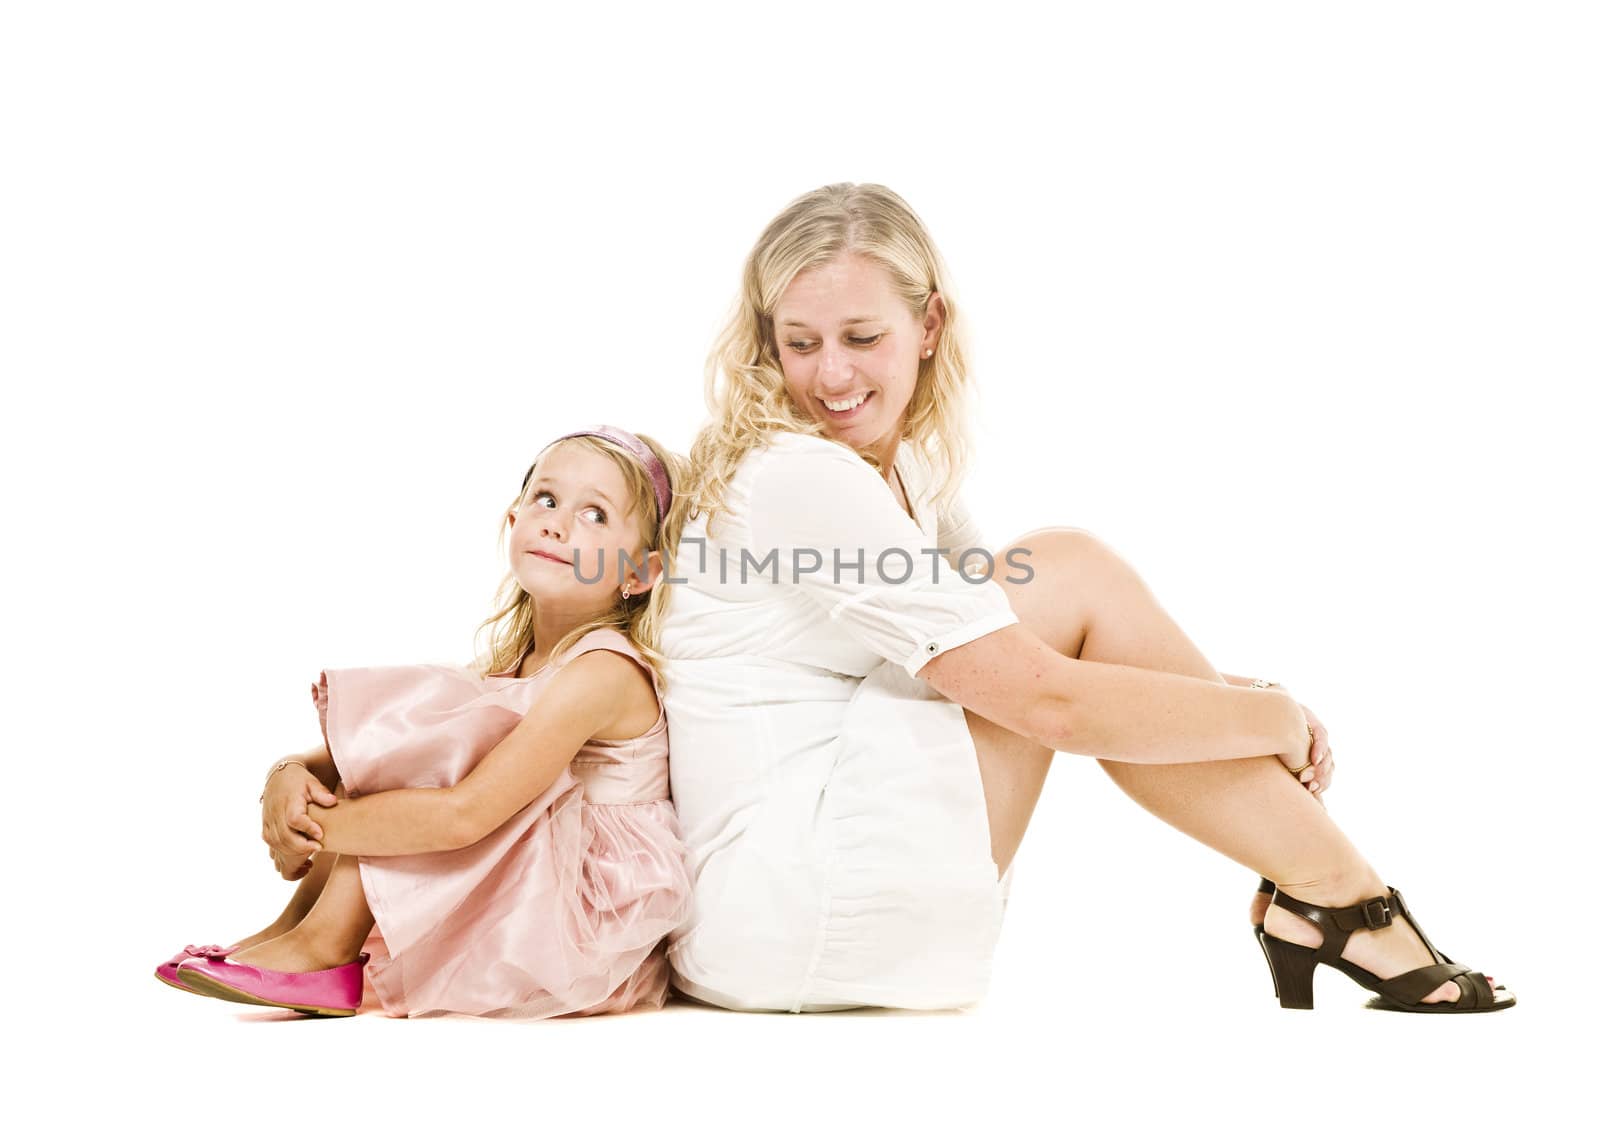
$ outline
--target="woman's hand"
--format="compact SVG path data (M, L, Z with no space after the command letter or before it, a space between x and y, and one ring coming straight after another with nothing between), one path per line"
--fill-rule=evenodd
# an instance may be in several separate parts
M1284 707L1285 717L1292 721L1295 733L1290 736L1294 749L1277 754L1278 758L1291 773L1297 773L1303 785L1309 786L1311 776L1316 770L1307 766L1316 750L1315 734L1305 708L1299 703L1279 684L1274 683L1265 688L1281 696L1289 705ZM1261 685L1260 679L1255 685Z
M1299 782L1321 803L1323 793L1331 781L1333 761L1325 727L1307 707L1296 701L1304 720L1305 744L1295 752L1277 754L1279 758L1292 773L1298 771Z
M1314 748L1314 735L1307 722L1306 727L1298 739L1298 747L1292 751L1277 754L1278 758L1291 773L1297 772L1308 764ZM1309 777L1314 770L1309 769L1300 773L1300 777Z
M1334 768L1334 762L1326 728L1311 710L1302 704L1301 708L1312 734L1310 760L1317 766L1301 774L1302 783L1320 800L1321 794L1330 786Z
M1290 773L1299 771L1298 780L1321 803L1322 795L1332 781L1333 761L1325 727L1312 711L1291 697L1280 683L1267 684L1258 679L1251 684L1285 695L1299 711L1300 724L1305 727L1304 744L1294 752L1277 754ZM1230 683L1242 685L1245 681L1228 675ZM1309 763L1315 767L1306 768Z
M292 880L308 871L310 856L321 849L322 828L307 815L308 803L330 808L338 803L337 798L305 767L296 762L272 772L262 797L262 838L272 852L275 864L286 879Z

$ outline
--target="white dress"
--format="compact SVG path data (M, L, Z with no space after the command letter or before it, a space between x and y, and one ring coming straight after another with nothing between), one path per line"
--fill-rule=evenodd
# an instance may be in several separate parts
M674 585L661 645L666 658L664 703L672 736L671 787L696 883L689 918L668 937L673 986L687 996L730 1009L802 1012L866 1006L935 1009L972 1005L986 990L1014 863L1002 883L992 858L981 780L963 709L913 676L932 655L1018 622L997 581L969 582L950 564L979 542L974 523L960 503L936 527L929 466L914 448L902 443L895 464L918 520L912 522L882 477L851 450L817 437L784 433L740 462L711 538L703 515L689 522L670 574ZM949 561L922 551L950 547Z

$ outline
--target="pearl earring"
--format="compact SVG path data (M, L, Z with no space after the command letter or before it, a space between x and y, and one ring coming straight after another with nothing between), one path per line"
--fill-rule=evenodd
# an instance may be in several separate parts
M924 358L930 358L933 353L931 348L924 351Z

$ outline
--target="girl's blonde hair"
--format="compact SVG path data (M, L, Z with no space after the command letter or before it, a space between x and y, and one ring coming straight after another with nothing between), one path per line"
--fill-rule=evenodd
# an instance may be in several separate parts
M573 443L610 458L621 469L629 496L625 519L637 514L643 537L639 548L628 555L642 565L645 551L661 551L664 568L669 562L664 535L665 525L658 515L656 497L651 477L636 457L609 441L587 435L562 438L540 453L507 513L520 507L532 485L537 465L552 449ZM472 665L480 675L515 669L534 641L534 600L518 582L514 573L508 572L497 592L493 612L477 629L480 643L487 629L486 649ZM622 632L659 674L663 672L663 657L658 647L668 590L665 574L649 591L624 600L619 596L608 612L573 628L552 646L548 659L556 659L586 633L609 626ZM686 476L686 460L644 434L635 434L662 461L675 497L667 513L669 522L679 505L676 495ZM502 518L499 541L503 545L510 519Z
M951 292L947 270L922 221L896 193L881 185L840 183L816 189L794 200L763 231L744 264L740 294L706 364L705 395L711 417L690 446L687 491L669 519L668 542L675 551L684 523L703 511L709 519L726 508L726 488L744 454L767 443L774 432L806 433L832 440L821 423L802 412L786 391L772 317L777 302L798 273L852 253L885 267L898 294L917 317L924 316L932 293L941 295L946 316L932 356L920 360L917 382L903 419L900 440L921 449L934 471L936 505L942 510L958 491L969 460L970 381L963 345L964 324ZM881 472L876 455L851 448Z

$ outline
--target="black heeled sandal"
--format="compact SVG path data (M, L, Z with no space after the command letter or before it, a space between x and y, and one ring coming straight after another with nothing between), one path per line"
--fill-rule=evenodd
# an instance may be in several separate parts
M1313 971L1324 962L1379 996L1370 1004L1379 1008L1426 1013L1487 1012L1513 1007L1517 999L1502 985L1491 987L1484 975L1444 956L1429 940L1406 905L1399 891L1387 886L1389 894L1340 908L1313 905L1289 896L1263 876L1257 892L1273 892L1272 902L1318 925L1324 940L1316 949L1266 935L1263 924L1253 926L1266 958L1282 1009L1313 1009ZM1391 925L1396 914L1404 916L1436 961L1385 981L1341 957L1351 933L1359 928L1380 929ZM1448 981L1455 981L1461 993L1455 1002L1424 1003L1420 1000Z

